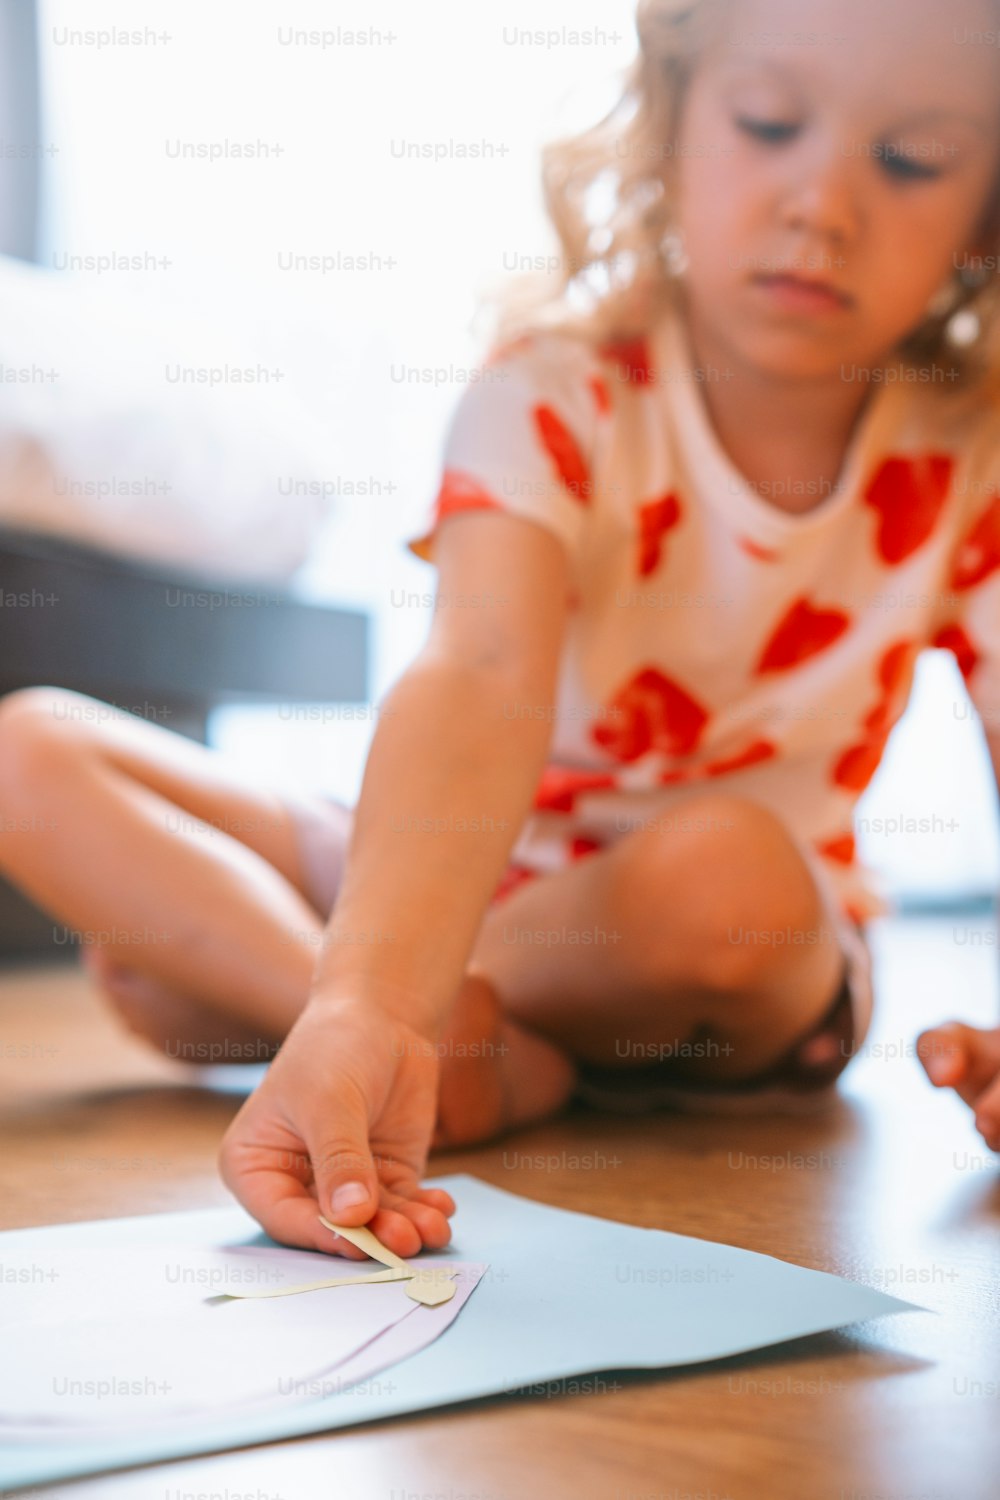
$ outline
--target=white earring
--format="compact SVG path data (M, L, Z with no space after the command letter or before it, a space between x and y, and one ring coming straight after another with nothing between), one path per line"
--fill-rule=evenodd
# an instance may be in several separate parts
M669 276L676 279L683 277L689 269L690 261L680 230L672 227L661 239L659 247L660 255Z

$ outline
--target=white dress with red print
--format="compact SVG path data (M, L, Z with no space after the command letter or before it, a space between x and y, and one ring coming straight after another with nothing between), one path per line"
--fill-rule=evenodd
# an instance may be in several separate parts
M596 347L553 331L527 336L499 351L458 401L445 438L440 486L423 532L406 543L416 555L433 562L433 533L452 513L477 508L505 510L547 527L563 541L572 563L572 610L561 664L548 766L514 849L512 877L551 872L642 827L681 830L690 792L715 786L755 801L776 813L828 876L843 914L860 922L892 906L856 853L852 814L906 705L919 652L930 645L952 649L987 730L1000 714L1000 411L973 390L955 392L937 369L922 375L892 363L873 377L837 486L813 499L813 509L791 514L738 474L716 439L700 389L726 370L694 370L682 321L670 314L643 339Z

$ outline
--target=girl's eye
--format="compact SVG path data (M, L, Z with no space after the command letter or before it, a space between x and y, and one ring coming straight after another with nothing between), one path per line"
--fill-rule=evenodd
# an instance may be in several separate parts
M939 169L917 160L912 155L902 154L898 148L883 147L880 152L885 170L887 174L903 181L930 180L938 178L941 174Z
M792 139L799 129L798 125L785 121L738 117L736 123L739 129L751 136L766 143L780 144Z

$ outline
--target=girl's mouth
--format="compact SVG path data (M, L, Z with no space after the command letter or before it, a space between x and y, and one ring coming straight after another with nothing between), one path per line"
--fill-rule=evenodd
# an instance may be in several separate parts
M756 276L752 283L760 289L770 304L784 311L811 316L819 316L842 312L853 306L853 298L828 283L807 280L789 273Z

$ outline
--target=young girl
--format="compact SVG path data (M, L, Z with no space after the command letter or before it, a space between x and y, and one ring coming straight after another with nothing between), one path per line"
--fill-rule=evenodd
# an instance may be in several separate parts
M620 107L586 136L549 149L544 180L567 271L532 307L507 318L478 379L456 405L429 528L409 545L437 565L440 592L429 641L383 703L357 810L246 785L218 755L70 694L40 689L11 696L1 710L2 866L29 894L82 933L89 966L127 1021L176 1056L260 1057L285 1044L226 1135L221 1169L233 1192L277 1240L359 1256L316 1217L366 1224L401 1255L448 1243L454 1200L420 1185L431 1144L467 1144L556 1112L573 1096L613 1109L815 1107L865 1038L872 1007L865 921L886 908L855 856L851 809L875 771L925 646L953 649L993 746L1000 738L1000 429L996 417L1000 146L1000 55L991 0L818 0L644 0L637 15L641 49ZM951 1023L920 1039L928 1074L969 1100L988 1145L1000 1150L1000 1033Z

